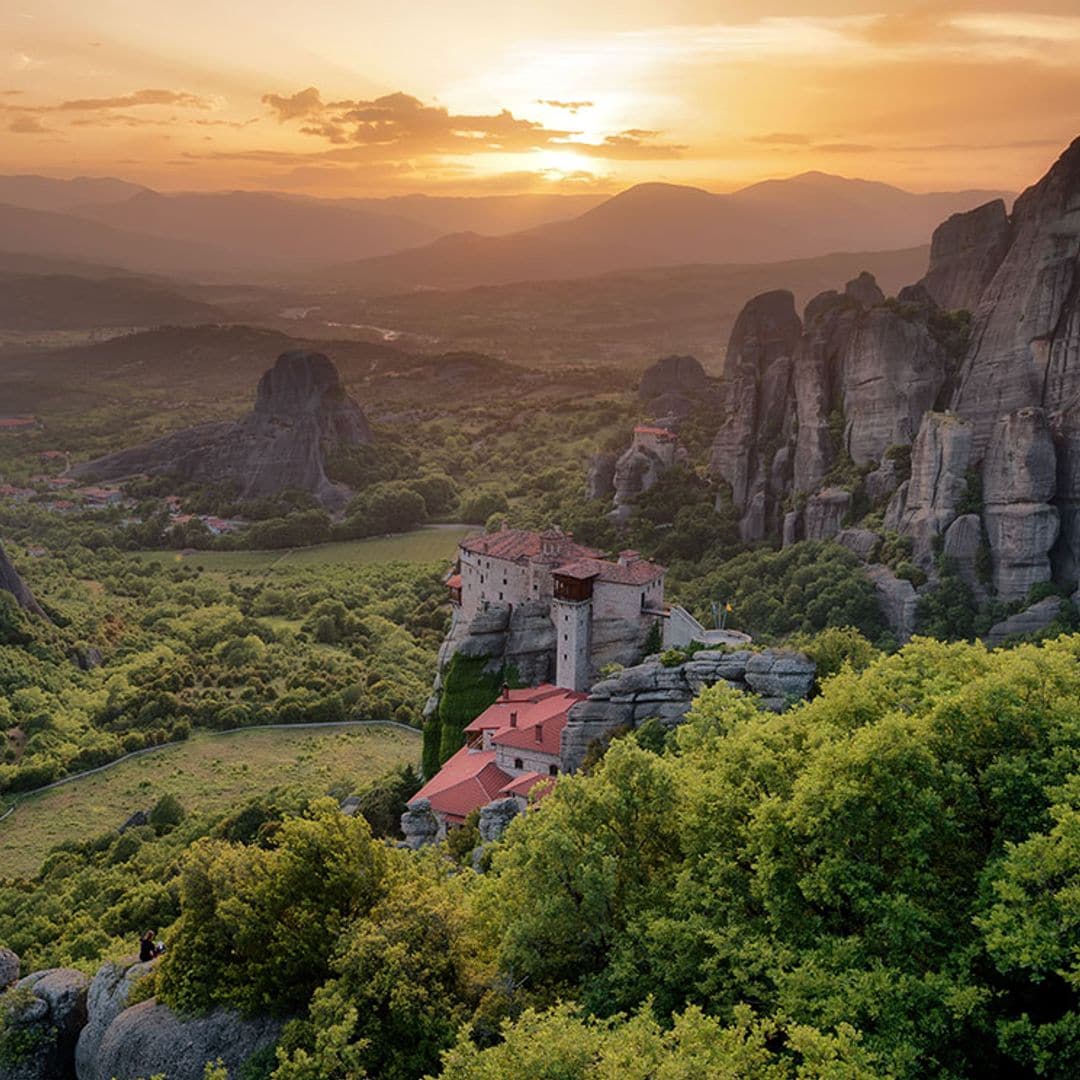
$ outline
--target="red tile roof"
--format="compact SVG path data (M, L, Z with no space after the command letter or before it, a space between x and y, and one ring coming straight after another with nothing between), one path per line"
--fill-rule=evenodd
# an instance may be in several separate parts
M516 795L527 798L532 793L534 799L538 799L549 793L555 782L553 777L532 771L530 771L514 779L499 792L500 796Z
M603 560L591 559L583 559L557 568L552 572L556 575L579 579L595 578L606 583L637 586L645 585L663 576L666 569L645 559L627 564L614 563Z
M462 576L459 574L452 574L447 578L445 583L449 589L460 589L462 586Z
M677 439L677 435L669 429L661 427L645 425L637 425L634 429L634 434L642 434L651 435L663 439L673 440Z
M512 777L495 765L495 751L476 751L464 746L446 762L435 777L428 781L410 801L410 806L422 797L429 800L433 810L456 824L462 822L470 812L494 800Z
M549 531L547 535L533 531L507 528L463 540L460 545L462 549L473 553L511 561L535 559L542 555L545 538L557 545L559 560L563 561L598 556L600 552L574 542L571 537Z

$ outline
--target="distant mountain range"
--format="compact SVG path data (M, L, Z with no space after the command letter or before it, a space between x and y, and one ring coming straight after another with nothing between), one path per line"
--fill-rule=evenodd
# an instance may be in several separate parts
M126 270L232 280L314 273L322 285L375 293L585 276L616 270L697 263L757 263L817 256L832 252L899 249L924 244L940 219L1009 193L978 191L915 194L884 184L808 172L798 177L764 182L724 196L681 185L644 183L609 198L593 195L534 195L463 198L415 195L382 199L322 199L269 192L163 194L120 179L0 176L0 251L30 256L106 263Z
M731 194L717 195L695 188L664 184L643 184L624 191L576 218L501 237L486 237L471 233L443 237L424 247L359 261L323 272L322 278L363 290L401 291L410 288L458 288L478 285L590 275L614 270L700 263L759 263L812 257L834 252L900 249L924 244L940 220L1009 193L977 190L916 195L885 184L809 173L789 179L763 182Z

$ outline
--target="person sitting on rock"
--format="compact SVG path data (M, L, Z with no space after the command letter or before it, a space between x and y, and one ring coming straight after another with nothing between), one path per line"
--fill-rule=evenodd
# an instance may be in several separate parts
M142 936L140 940L140 945L139 960L144 963L150 961L160 954L161 950L155 942L156 931L152 929L148 929Z

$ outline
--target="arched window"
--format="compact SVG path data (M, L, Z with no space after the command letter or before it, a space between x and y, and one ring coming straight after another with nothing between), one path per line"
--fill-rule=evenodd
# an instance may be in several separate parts
M515 758L513 767L518 770L523 770L523 760L520 758Z
M556 777L559 773L559 769L557 765L553 764L549 766L549 776Z

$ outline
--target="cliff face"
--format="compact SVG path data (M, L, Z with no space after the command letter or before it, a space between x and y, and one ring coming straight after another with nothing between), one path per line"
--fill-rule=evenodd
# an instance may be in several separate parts
M1021 599L1037 581L1075 583L1080 574L1080 143L1078 139L1040 182L1020 196L1010 217L1000 200L947 220L934 233L929 269L921 282L887 302L868 274L811 301L800 321L788 293L768 293L749 301L736 323L728 348L712 463L715 477L729 485L745 540L834 536L869 508L884 512L885 527L913 538L915 561L933 575L936 554L944 546L964 577L1008 600ZM976 552L988 551L992 582L974 582ZM910 479L896 464L910 453ZM969 323L951 312L969 310Z
M2 547L0 547L0 589L12 594L19 606L28 612L42 618L47 617L30 590L23 581L9 560Z
M259 382L253 411L236 423L203 424L81 465L72 470L76 475L101 479L116 479L141 473L174 473L185 479L207 483L234 482L244 499L272 495L292 487L310 492L328 507L342 504L348 493L330 482L325 473L326 454L336 446L371 442L371 431L361 408L347 394L331 359L318 352L294 351L283 354Z

